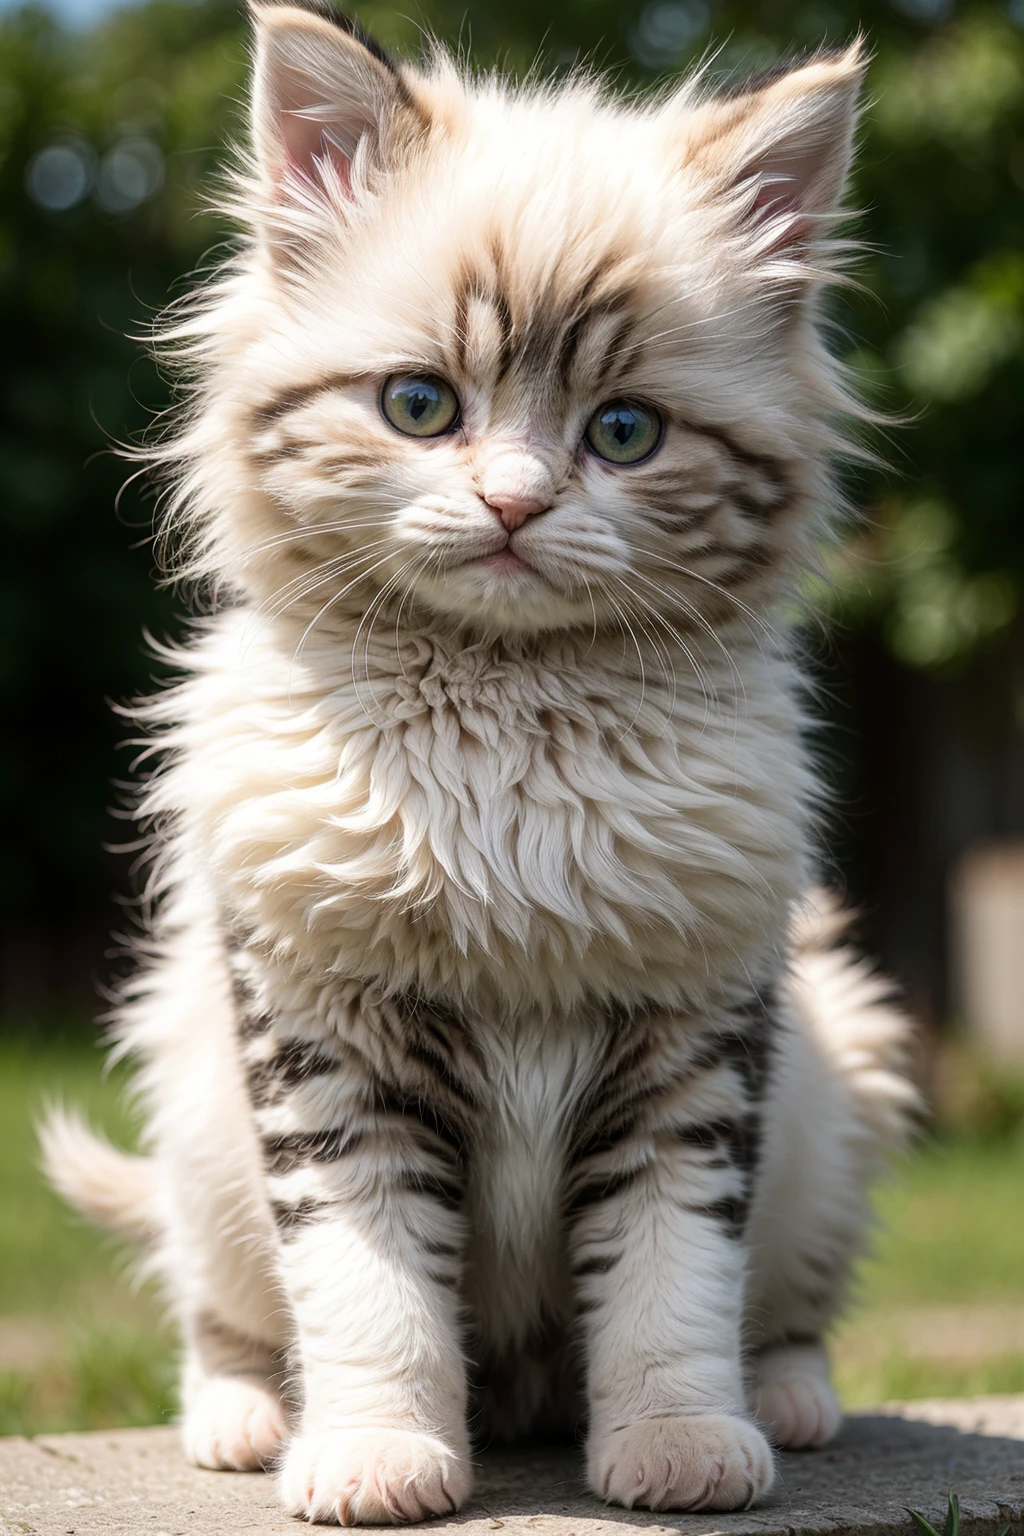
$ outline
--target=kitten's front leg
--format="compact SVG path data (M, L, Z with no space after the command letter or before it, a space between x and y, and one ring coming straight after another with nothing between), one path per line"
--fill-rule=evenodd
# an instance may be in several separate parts
M465 1371L460 1341L458 1288L463 1240L461 1204L463 1136L455 1119L434 1096L429 1060L413 1071L419 1090L402 1081L402 1021L355 992L343 1003L249 1014L244 1052L279 1243L279 1272L294 1318L302 1403L301 1420L280 1464L280 1487L287 1510L311 1520L353 1524L416 1521L459 1508L470 1490Z
M576 1154L571 1239L586 1346L589 1407L588 1476L595 1493L611 1502L661 1509L744 1508L766 1493L774 1480L769 1444L746 1414L741 1349L745 1259L743 1234L757 1144L757 1104L764 1078L764 1043L748 1034L750 1019L703 1040L682 1063L656 1044L632 1051L630 1070L610 1075Z

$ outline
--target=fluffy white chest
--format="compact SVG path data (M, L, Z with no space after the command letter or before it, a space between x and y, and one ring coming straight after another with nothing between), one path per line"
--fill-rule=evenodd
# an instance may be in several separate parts
M523 657L432 642L382 656L372 690L323 659L297 676L282 651L228 635L231 645L194 685L183 757L170 797L189 808L197 843L228 903L276 945L333 970L500 1007L552 1001L572 1007L582 996L690 996L725 969L744 968L780 938L789 901L803 884L806 781L785 668L752 655L742 700L732 683L710 702L702 689L637 678L615 645Z

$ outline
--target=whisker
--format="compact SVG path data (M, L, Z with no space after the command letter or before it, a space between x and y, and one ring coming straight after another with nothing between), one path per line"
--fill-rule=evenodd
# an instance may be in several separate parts
M677 593L676 598L682 605L687 615L714 643L722 655L728 667L741 698L746 699L745 684L732 655L721 636L698 609L681 594ZM633 568L632 574L661 598L664 594L662 588L650 578ZM718 702L717 689L713 689L714 699Z
M704 726L708 724L712 699L718 703L717 689L703 669L694 653L680 634L644 595L637 592L619 576L619 582L650 617L658 625L673 639L685 656L700 686L705 710ZM678 678L668 650L664 643L652 636L652 641L665 656L670 668L672 679L672 698L670 712L674 715L678 699Z
M375 561L365 570L361 571L349 582L330 597L309 622L294 651L289 671L289 702L291 699L291 678L295 666L301 658L301 653L316 625L324 615L360 581L384 564L392 555L388 552Z
M381 589L361 619L352 643L351 654L351 673L354 688L358 699L359 691L355 673L356 651L362 626L369 619L363 651L364 671L367 687L374 706L379 708L379 701L374 691L370 671L370 649L374 624L382 612L387 599L397 587L406 571L418 563L422 564L424 558L422 554L413 554L389 579ZM360 701L361 707L369 719L374 718ZM412 589L410 582L405 595ZM398 633L396 620L396 643Z
M642 652L633 629L629 622L628 616L622 606L609 593L609 598L620 618L620 623L623 628L624 640L626 632L632 640L637 657L640 671L640 698L631 723L618 737L619 744L634 730L644 704L646 693L646 673L644 665Z
M302 572L276 591L257 608L255 613L272 619L278 617L287 608L293 606L333 576L344 575L348 569L375 550L392 543L391 538L385 537L361 546L358 550L345 552L321 562L310 570Z
M751 622L761 629L766 638L781 643L781 638L776 630L765 620L733 593L710 578L676 561L671 560L644 546L641 552L647 557L653 559L687 577L711 588L734 604Z
M366 520L356 518L351 520L316 524L288 530L272 536L253 545L246 552L247 556L262 554L287 545L316 537L371 528L393 526L393 519L389 518Z

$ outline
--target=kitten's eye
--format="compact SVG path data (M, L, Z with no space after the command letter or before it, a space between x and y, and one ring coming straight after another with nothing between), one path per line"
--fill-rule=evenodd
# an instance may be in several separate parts
M654 412L636 403L625 400L613 400L599 407L589 421L584 439L597 456L613 464L634 464L650 456L660 444L662 429L661 421Z
M381 410L388 422L402 433L423 438L438 436L448 431L458 423L460 409L458 399L453 389L442 379L433 375L416 376L395 374L386 379L381 396Z

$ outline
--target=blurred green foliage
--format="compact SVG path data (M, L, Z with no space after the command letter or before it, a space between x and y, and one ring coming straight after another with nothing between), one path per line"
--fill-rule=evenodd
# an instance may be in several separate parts
M65 32L42 9L26 8L0 20L0 319L4 343L0 438L0 510L7 556L0 567L0 705L13 749L0 763L5 835L0 850L0 908L4 919L71 915L102 902L112 881L99 852L119 727L104 702L144 687L151 668L138 638L145 623L160 633L174 626L174 603L151 582L152 555L144 540L151 507L136 484L113 506L127 467L107 451L110 438L131 440L168 401L166 384L127 333L138 332L226 232L201 207L224 138L243 131L245 26L228 0L152 0L116 13L87 34ZM1007 630L1024 590L1021 405L1024 394L1024 1L851 0L657 0L637 8L605 0L519 0L518 4L428 0L414 16L382 0L367 0L359 16L388 45L414 53L429 30L486 64L563 69L580 59L608 68L625 88L671 77L725 38L712 69L747 72L790 52L865 31L875 54L854 200L868 246L863 291L845 295L833 310L838 334L872 402L913 418L893 436L898 474L862 473L850 490L869 517L836 557L831 610L854 626L877 626L898 659L921 668L954 667Z

